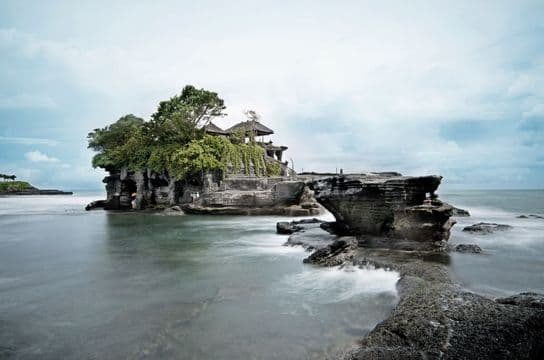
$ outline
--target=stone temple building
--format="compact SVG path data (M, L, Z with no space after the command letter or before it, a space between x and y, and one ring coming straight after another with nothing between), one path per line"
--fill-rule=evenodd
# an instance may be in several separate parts
M268 157L276 160L282 162L283 154L288 148L287 146L280 146L274 145L272 141L265 142L264 137L270 135L274 134L274 131L259 122L255 120L249 120L238 123L227 129L223 130L212 122L208 123L204 128L207 134L218 136L227 136L235 133L241 131L245 133L247 139L252 136L257 136L257 144L263 147L267 156Z

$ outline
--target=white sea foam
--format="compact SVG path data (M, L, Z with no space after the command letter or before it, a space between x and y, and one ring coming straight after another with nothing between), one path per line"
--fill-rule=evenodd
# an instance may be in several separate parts
M306 299L318 303L334 303L344 301L360 295L385 293L396 294L396 284L400 277L399 273L382 269L362 268L350 266L344 267L320 268L309 268L299 273L286 276L282 282L289 292L302 296Z

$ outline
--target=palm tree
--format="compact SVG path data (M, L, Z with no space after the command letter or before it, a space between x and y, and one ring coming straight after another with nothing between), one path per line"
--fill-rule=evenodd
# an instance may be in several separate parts
M0 179L1 177L3 182L4 181L7 179L7 175L3 174L0 174Z

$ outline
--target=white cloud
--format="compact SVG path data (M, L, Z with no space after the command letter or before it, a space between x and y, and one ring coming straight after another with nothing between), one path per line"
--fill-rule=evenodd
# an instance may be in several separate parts
M54 163L58 163L60 160L57 158L48 156L48 155L39 151L35 150L36 151L32 151L25 153L25 158L32 162L41 162Z
M483 120L499 123L507 119L513 121L541 114L544 95L544 58L539 27L542 9L528 2L416 2L412 4L346 1L341 7L331 3L293 2L282 7L232 1L228 6L170 5L167 17L159 16L165 9L160 5L135 5L121 20L122 5L112 5L106 13L101 12L100 30L93 23L96 15L94 6L70 13L70 17L62 17L62 11L49 21L49 27L68 28L67 22L73 21L74 31L68 36L29 29L0 29L0 51L4 47L28 60L44 59L87 93L104 95L116 105L103 104L100 121L107 121L104 112L113 120L125 110L146 118L154 111L159 101L170 97L188 83L215 90L226 100L229 116L217 124L224 127L240 120L243 109L254 108L263 115L262 122L275 130L274 141L289 146L288 158L293 157L298 170L333 170L336 166L354 170L388 170L448 172L458 179L462 167L493 169L513 167L522 162L527 168L535 158L535 150L524 147L522 138L512 131L509 138L490 138L481 132L482 144L463 145L445 141L440 134L441 125L448 122ZM342 129L332 131L313 119L342 125ZM145 27L125 26L146 23ZM309 122L305 128L298 125L305 121ZM104 125L92 123L89 128Z
M56 140L40 138L18 137L12 137L0 136L0 144L10 144L33 145L40 145L55 146L59 143Z

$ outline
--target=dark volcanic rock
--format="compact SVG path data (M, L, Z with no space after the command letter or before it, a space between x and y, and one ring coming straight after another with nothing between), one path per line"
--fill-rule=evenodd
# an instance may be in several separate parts
M483 234L488 234L492 233L496 231L501 231L508 230L512 228L512 226L503 224L489 223L481 222L476 224L474 224L466 227L461 231L467 232Z
M278 222L276 226L276 232L279 234L288 234L286 235L292 234L303 229L302 227L298 226L288 222Z
M459 208L457 208L452 206L452 216L463 217L469 217L470 215L470 213L466 210Z
M454 247L456 252L467 253L473 253L477 254L482 253L482 251L481 247L475 244L459 244Z
M517 304L529 303L529 307L504 305L482 296L465 291L452 281L442 260L428 260L423 252L412 252L378 249L360 249L354 256L354 264L369 265L400 271L402 277L397 286L401 300L389 318L376 326L367 337L361 339L359 347L343 357L345 359L511 359L540 359L544 354L544 310L540 308L538 295L529 294L527 301L514 296L515 300L505 300Z
M276 230L278 234L292 234L303 230L308 227L303 225L315 224L319 224L323 222L323 221L316 218L309 219L304 219L296 221L286 222L278 222L276 226ZM315 227L314 225L310 227Z
M104 200L96 200L98 201L94 201L86 205L85 210L89 211L92 210L97 209L104 208L106 204L106 201Z
M399 359L404 358L421 359L540 359L544 354L544 311L522 307L502 305L484 297L463 291L448 284L424 282L414 287L403 298L391 316L379 325L365 338L361 341L361 348L351 354L350 359Z
M397 174L359 174L357 175L346 175L322 178L310 182L310 186L314 191L317 201L333 214L336 219L334 231L339 234L386 236L391 239L405 239L415 242L414 247L431 250L444 249L450 234L450 229L456 222L450 219L454 208L436 199L435 192L441 181L441 176L427 176L415 177L401 176Z
M309 244L307 236L312 231L321 231L322 236L334 241L317 249L303 262L325 266L335 266L347 264L398 271L401 277L397 285L400 301L389 318L380 323L364 338L360 340L356 348L338 354L335 358L348 359L504 359L544 359L544 323L543 294L524 293L496 301L464 290L452 280L448 271L449 257L448 253L429 251L410 251L368 247L369 238L379 240L379 236L339 237L324 233L318 226L291 235L289 241ZM361 241L366 242L365 247L358 246ZM463 245L473 250L472 245Z
M357 248L357 240L353 237L341 237L325 247L318 249L307 258L303 260L304 263L317 264L325 266L338 266L352 259L356 248Z
M543 216L532 214L528 215L521 215L516 217L522 219L527 219L531 218L536 219L544 219L544 216Z
M527 292L514 295L509 297L496 299L495 301L502 304L514 305L528 307L533 308L544 309L544 294L542 294L531 292Z

